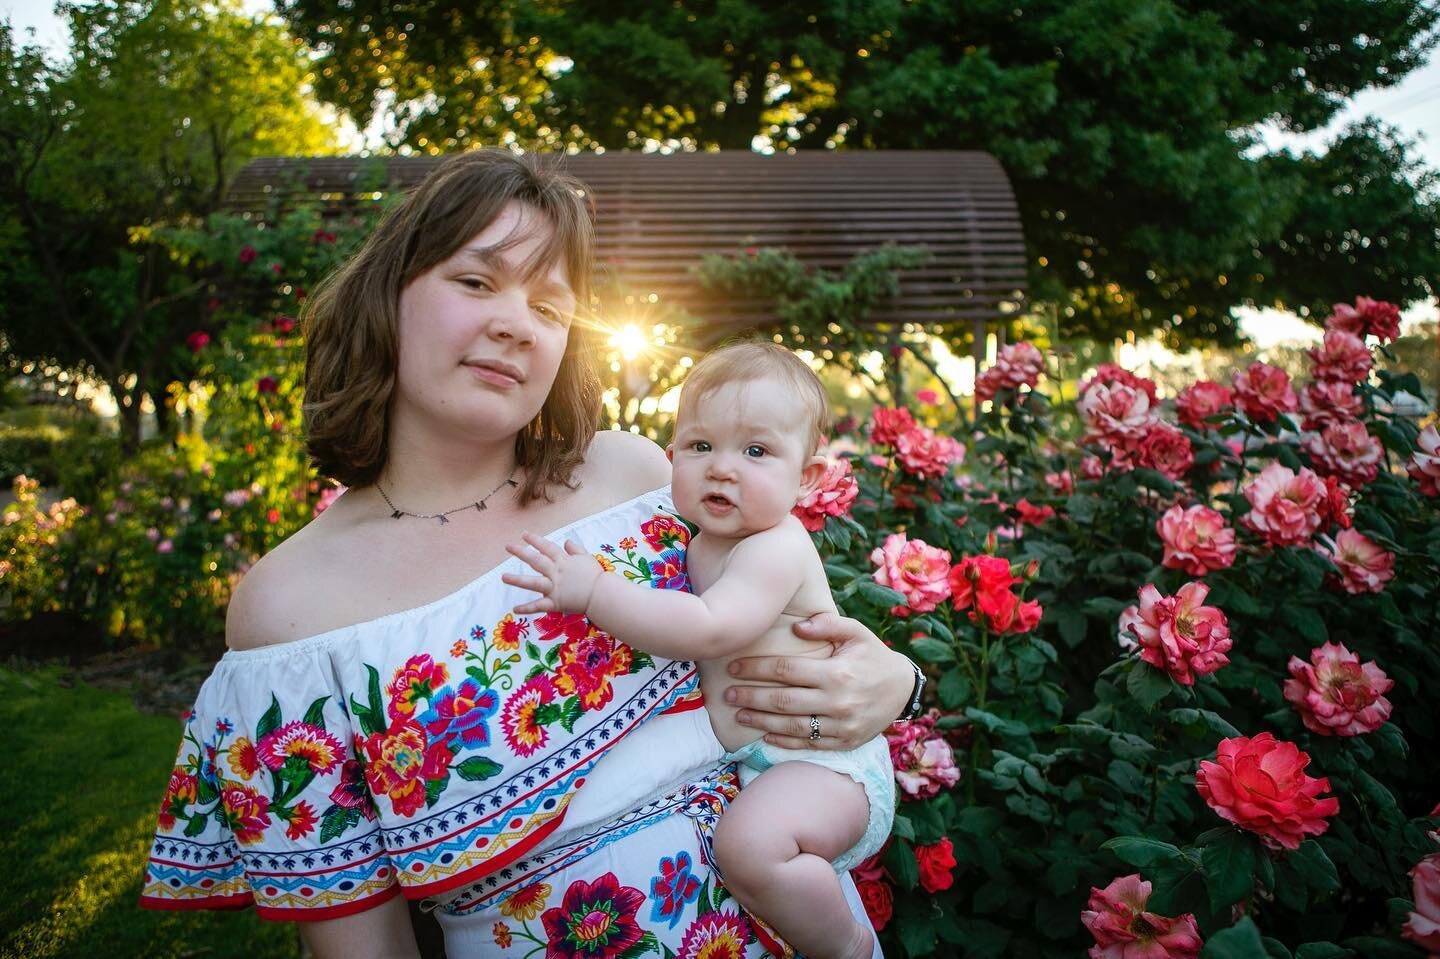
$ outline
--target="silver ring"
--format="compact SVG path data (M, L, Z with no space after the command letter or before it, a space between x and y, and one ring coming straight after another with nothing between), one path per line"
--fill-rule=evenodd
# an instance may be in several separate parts
M820 722L817 716L813 714L809 717L810 727L809 740L812 742L818 741L821 737Z

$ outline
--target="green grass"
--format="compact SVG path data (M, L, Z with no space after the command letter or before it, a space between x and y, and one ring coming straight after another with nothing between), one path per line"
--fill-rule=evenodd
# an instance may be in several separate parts
M301 954L293 925L260 921L252 912L159 912L139 909L137 901L154 818L179 744L180 725L176 719L139 714L125 695L79 685L64 689L61 670L17 671L0 666L0 726L6 747L0 770L0 912L0 959L50 959L54 957L131 957L293 959Z

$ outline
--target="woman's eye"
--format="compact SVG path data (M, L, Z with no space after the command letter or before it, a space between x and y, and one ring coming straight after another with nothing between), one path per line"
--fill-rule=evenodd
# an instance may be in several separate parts
M488 281L477 277L463 277L459 281L468 288L474 290L486 290L490 289L490 285Z
M553 308L545 304L537 304L534 308L537 313L547 320L553 322L558 322L562 320L561 314Z
M767 451L761 446L752 444L745 449L745 455L754 458L760 458L766 455Z

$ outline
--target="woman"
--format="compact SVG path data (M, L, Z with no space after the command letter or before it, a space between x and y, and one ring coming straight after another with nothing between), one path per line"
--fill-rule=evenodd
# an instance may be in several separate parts
M333 506L255 565L230 602L226 654L199 694L163 804L142 903L159 909L255 905L266 918L306 920L302 934L317 956L413 956L416 950L401 894L436 904L450 955L527 955L543 942L549 955L607 957L733 941L753 955L782 948L735 905L708 866L709 830L738 785L703 717L692 664L650 661L575 617L510 615L521 592L499 582L507 545L526 528L580 541L611 571L659 588L684 588L685 525L672 513L665 455L645 438L594 431L599 399L587 333L573 318L586 312L594 235L580 184L503 152L478 152L449 159L385 219L363 247L315 297L307 321L306 413L309 448L321 471L352 487ZM836 646L829 660L762 658L740 666L731 694L749 722L782 747L850 748L880 732L905 706L916 672L857 623L832 617L798 625L801 635Z

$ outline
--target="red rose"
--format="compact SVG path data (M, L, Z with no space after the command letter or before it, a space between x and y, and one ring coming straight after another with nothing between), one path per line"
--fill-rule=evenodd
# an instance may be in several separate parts
M257 392L261 394L274 394L278 393L278 381L274 378L270 376L263 376L257 383Z
M258 254L255 248L247 244L240 249L238 258L241 265L247 265L255 260Z
M954 881L953 870L957 864L953 854L953 847L949 837L942 837L937 843L927 846L916 846L915 853L920 872L920 881L922 888L931 893L940 891L950 888Z
M211 337L205 332L197 331L191 333L186 340L186 345L192 352L198 354L210 343Z
M862 880L857 883L857 889L869 920L876 931L883 930L893 915L893 896L890 885L882 880Z
M1330 788L1328 777L1314 778L1303 773L1311 758L1293 743L1276 740L1272 733L1266 731L1252 738L1242 736L1222 740L1217 747L1216 761L1201 761L1196 776L1196 789L1208 805L1222 818L1256 834L1272 849L1297 849L1305 837L1323 834L1329 828L1328 818L1339 812L1339 798L1318 796Z
M272 328L276 333L287 334L294 330L296 322L293 318L285 315L278 315L272 323Z
M1214 429L1213 425L1205 421L1208 417L1217 415L1233 404L1233 392L1222 384L1209 380L1201 380L1183 390L1176 398L1176 410L1180 421L1198 430Z

